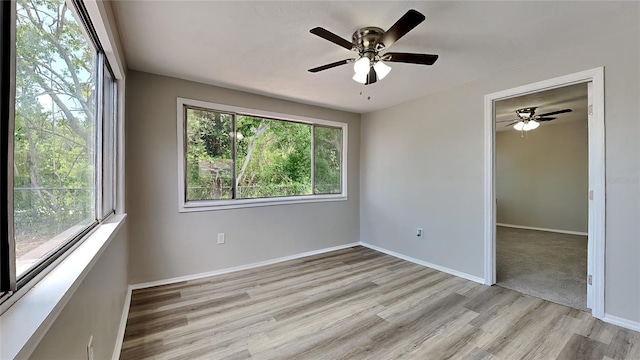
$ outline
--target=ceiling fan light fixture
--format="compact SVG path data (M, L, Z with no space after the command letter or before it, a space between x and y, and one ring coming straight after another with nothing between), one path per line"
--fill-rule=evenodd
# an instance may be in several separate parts
M378 80L384 79L383 78L387 75L388 75L392 68L381 61L377 61L374 66L374 69L376 72Z
M532 120L531 120L524 124L523 129L525 131L533 130L540 126L540 123L536 121Z
M536 121L532 120L527 120L529 121L521 121L517 123L514 125L514 129L518 131L528 131L533 130L539 127L540 123Z
M367 80L368 72L366 73L357 73L353 76L353 80L354 80L359 83L364 84L365 84Z
M370 65L371 60L367 57L361 57L361 58L357 60L354 64L354 69L356 76L360 76L364 75L366 79L366 74L368 74L370 69L371 63Z

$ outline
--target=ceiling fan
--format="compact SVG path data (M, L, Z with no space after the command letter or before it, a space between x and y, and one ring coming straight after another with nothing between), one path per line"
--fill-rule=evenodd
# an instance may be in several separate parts
M431 65L438 59L438 55L413 53L389 52L382 54L378 53L389 47L426 19L425 16L416 10L411 9L406 13L390 28L386 31L377 27L366 27L356 30L352 36L351 42L321 27L312 28L310 32L342 47L357 53L359 57L342 60L307 70L314 73L350 63L354 63L355 74L352 78L357 82L368 85L384 78L392 69L383 62L392 62Z
M509 124L505 125L505 127L512 126L519 131L529 131L535 129L540 125L539 122L551 121L556 119L556 117L551 117L549 116L565 113L572 112L572 109L565 109L546 113L538 115L534 115L537 107L527 107L515 111L518 119L514 120L506 120L497 122L497 123L510 122Z

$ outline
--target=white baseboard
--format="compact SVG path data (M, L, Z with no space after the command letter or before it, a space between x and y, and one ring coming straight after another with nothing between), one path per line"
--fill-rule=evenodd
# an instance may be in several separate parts
M348 248L360 245L359 241L352 243L301 253L264 261L240 266L184 276L136 284L131 284L131 289L134 290L170 284L185 281L195 280L212 276L230 273L278 263L286 261L324 253Z
M112 360L119 360L123 343L126 326L130 307L132 291L132 287L128 286L122 313L119 327L117 335L116 342L112 357Z
M622 318L613 315L607 314L605 313L604 317L601 319L605 322L622 327L638 332L640 332L640 322L637 322Z
M567 230L562 230L545 228L533 227L517 225L508 224L500 223L496 223L497 226L512 228L523 229L541 231L558 233L574 235L588 236L588 233L584 232L571 231Z
M455 270L442 266L434 264L405 255L370 244L364 242L360 242L360 245L407 261L423 266L427 267L450 274L459 277L482 284L484 284L484 279L479 277Z

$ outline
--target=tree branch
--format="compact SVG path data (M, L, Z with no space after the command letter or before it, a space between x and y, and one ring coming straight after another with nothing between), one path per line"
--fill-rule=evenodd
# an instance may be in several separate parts
M248 149L247 154L243 162L243 164L239 173L236 177L236 188L237 188L251 159L253 151L255 147L257 139L262 133L268 129L269 125L264 123L264 120L260 122L260 123L256 131L256 133L251 142Z
M89 145L89 137L83 130L79 125L75 117L70 110L66 105L59 97L40 77L36 76L36 80L41 87L50 95L52 99L56 104L63 112L68 120L70 126L73 130L79 136Z
M39 18L38 11L35 11L38 19L39 20L35 21L33 15L28 7L24 7L28 17L33 25L40 31L41 35L45 36L53 46L57 49L58 53L68 68L74 84L74 92L77 98L82 98L82 88L73 63L68 55L66 49L62 47L58 40L43 28L41 19ZM88 106L88 104L81 103L88 118L91 116L91 110ZM57 19L57 23L62 20ZM35 8L35 5L31 5Z

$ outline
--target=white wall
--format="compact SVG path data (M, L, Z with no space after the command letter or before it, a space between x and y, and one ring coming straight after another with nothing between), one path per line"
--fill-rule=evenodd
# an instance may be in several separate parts
M83 281L49 330L31 355L29 359L58 360L87 359L87 346L90 335L94 337L93 343L95 359L110 359L114 349L128 285L128 261L127 222L126 220L90 272Z
M549 123L525 134L511 129L496 133L496 177L497 223L587 233L588 226L588 123L586 119L564 123Z
M127 78L127 156L126 167L127 209L130 223L131 283L139 283L207 272L359 241L359 153L360 115L321 108L142 72L130 71ZM348 201L342 201L187 213L178 213L177 138L176 97L199 100L348 123ZM226 233L226 245L216 245L216 235L219 231Z
M605 66L605 97L607 197L606 204L606 262L605 311L609 314L640 323L640 187L640 61L639 34L638 29L615 36L591 41L556 54L542 54L530 62L445 91L423 97L380 111L363 115L362 121L361 170L361 241L483 278L483 127L484 95L527 84L601 66ZM427 231L424 239L417 240L413 233L419 225ZM629 3L630 11L640 12L638 3Z

